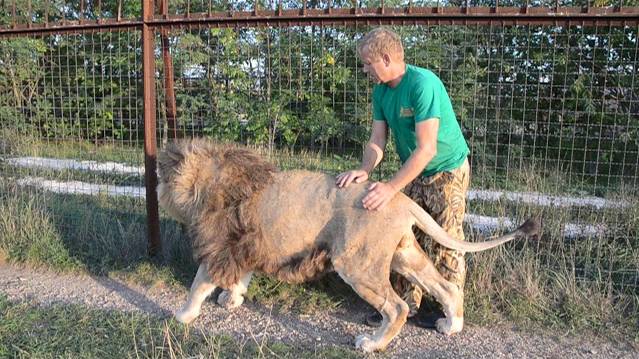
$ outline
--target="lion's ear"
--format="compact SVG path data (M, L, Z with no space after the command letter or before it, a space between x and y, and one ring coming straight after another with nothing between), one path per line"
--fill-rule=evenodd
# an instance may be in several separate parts
M158 155L158 173L162 176L167 176L175 172L179 169L180 165L184 160L185 156L184 152L184 148L178 143L171 143L166 146Z

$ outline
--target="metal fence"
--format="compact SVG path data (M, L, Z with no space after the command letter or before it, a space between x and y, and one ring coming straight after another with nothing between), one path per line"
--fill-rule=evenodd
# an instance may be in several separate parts
M582 278L604 277L609 283L637 290L639 265L637 181L639 177L639 96L637 89L639 9L620 2L604 7L591 7L589 2L509 3L426 3L410 2L389 8L382 3L364 7L347 3L236 3L189 0L170 2L109 1L65 3L63 1L3 1L0 34L0 170L4 192L57 193L56 201L77 204L77 198L99 197L82 201L85 209L95 205L117 216L146 218L151 251L159 250L159 221L155 188L155 147L175 137L206 136L258 146L285 168L306 167L334 173L357 164L370 121L370 84L361 72L355 49L356 41L374 25L391 25L405 40L407 62L433 69L445 83L470 147L473 172L467 228L470 233L489 232L510 226L529 213L544 213L549 252L557 249L577 256L575 274ZM386 161L377 175L385 178L397 168L397 161ZM72 215L62 221L70 230L84 224Z

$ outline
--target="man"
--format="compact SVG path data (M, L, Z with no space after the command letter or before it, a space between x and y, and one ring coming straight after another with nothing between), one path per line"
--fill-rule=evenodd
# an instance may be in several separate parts
M336 179L337 186L343 188L353 182L360 183L368 179L371 172L381 161L388 136L388 128L392 132L402 165L398 172L387 182L375 182L370 185L368 194L363 198L363 206L369 210L378 210L385 206L398 191L402 190L422 207L453 237L464 241L462 225L465 209L466 192L469 184L470 169L467 157L469 150L454 113L450 99L442 82L432 71L405 64L403 47L399 36L386 28L377 28L368 33L358 44L358 53L363 63L363 70L375 83L372 95L373 121L370 139L365 148L360 168L339 174ZM463 254L440 246L434 243L429 245L424 234L417 230L415 234L420 245L433 256L436 268L446 279L455 284L463 291L466 269ZM411 310L409 317L418 313L422 295L421 289L398 276L392 276L393 287L408 304ZM432 328L443 314L439 311L417 316L416 325ZM380 325L382 316L376 312L367 317L367 324L374 326Z

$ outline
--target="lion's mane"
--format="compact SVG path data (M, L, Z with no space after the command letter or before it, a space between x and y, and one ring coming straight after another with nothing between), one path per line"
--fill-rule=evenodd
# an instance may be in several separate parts
M193 241L193 255L198 263L207 262L208 272L213 282L224 288L238 282L247 271L259 270L274 275L287 282L303 282L315 278L331 269L329 250L325 248L318 248L293 258L283 258L269 251L268 238L264 238L256 220L256 200L263 190L274 181L276 167L250 150L227 144L220 144L208 140L196 139L168 144L158 157L160 183L168 184L160 194L160 202L176 208L183 215Z

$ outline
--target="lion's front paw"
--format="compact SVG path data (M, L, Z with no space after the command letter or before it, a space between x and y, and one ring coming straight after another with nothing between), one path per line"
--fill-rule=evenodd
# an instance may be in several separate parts
M356 348L364 351L369 353L377 350L380 349L376 342L372 340L370 336L365 334L357 336L355 343Z
M200 315L200 311L198 310L190 309L189 311L189 308L185 306L179 310L175 313L175 319L180 322L186 324L188 324L193 321L196 317Z
M446 335L450 335L455 334L461 331L463 327L463 318L457 317L449 318L442 318L437 320L436 325L439 332Z
M239 307L243 304L244 298L242 295L233 295L233 293L225 290L218 296L217 303L221 306L227 309L231 309Z

